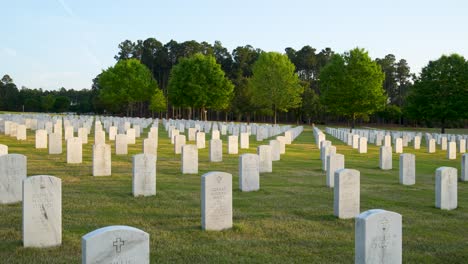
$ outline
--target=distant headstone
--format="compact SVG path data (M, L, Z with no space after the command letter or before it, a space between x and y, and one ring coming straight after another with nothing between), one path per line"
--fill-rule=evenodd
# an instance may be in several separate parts
M335 172L334 179L334 215L342 219L353 218L360 214L360 172L356 170L352 169L340 169Z
M134 196L149 196L156 195L156 156L149 154L138 154L133 156L133 170L132 187L132 191Z
M238 136L229 136L228 139L228 154L238 154Z
M182 148L182 173L185 174L197 174L198 172L198 149L196 145L190 145L183 145Z
M82 143L81 138L77 137L72 137L67 140L67 163L72 164L77 164L82 163Z
M465 139L461 139L457 142L459 143L458 145L459 153L463 153L462 154L466 152L466 141Z
M392 150L391 146L382 146L381 148L380 146L379 164L379 168L383 170L391 170L392 168Z
M0 155L0 204L8 204L22 201L22 181L26 178L27 174L27 160L26 156L19 154L7 154L3 155Z
M360 137L359 140L358 153L363 154L363 153L367 153L367 138L363 137Z
M240 133L240 148L243 149L248 149L249 147L249 133L245 132L241 132L243 133Z
M220 139L220 134L219 130L213 130L211 135L211 139Z
M286 152L286 147L285 149L286 144L286 140L284 136L278 136L275 138L279 141L280 145L280 154L285 154Z
M174 139L174 153L177 154L181 154L182 152L182 146L186 144L186 139L185 135L176 135Z
M259 156L256 154L244 154L239 156L239 186L240 190L244 192L255 191L259 190L260 186L259 167Z
M157 145L156 141L152 138L148 138L143 140L143 153L146 154L151 154L157 156Z
M358 149L359 145L359 135L355 135L355 133L352 138L352 148L354 149Z
M207 173L202 176L201 191L202 230L213 230L217 231L232 228L233 223L232 218L232 175L228 173L215 171Z
M334 176L336 171L345 168L345 159L344 155L340 154L332 154L327 156L327 160L326 181L326 185L331 188L335 187L334 186Z
M206 147L205 144L205 133L200 131L196 133L196 143L198 148L200 149L204 149Z
M415 170L416 166L415 165L415 155L413 154L406 153L400 155L399 164L399 180L400 184L407 185L414 185L415 183L415 175L416 177Z
M435 139L429 139L429 141L427 145L428 154L429 153L435 153L436 149L436 144Z
M436 170L436 200L435 204L436 208L447 210L457 209L457 169L450 167L441 167Z
M81 138L82 144L87 144L88 142L88 132L87 128L83 127L82 127L78 129L78 137Z
M210 162L221 162L222 160L222 141L219 139L212 139L211 141L210 139L209 156Z
M116 137L117 133L117 127L113 126L112 126L110 127L109 128L109 139L110 141L114 141Z
M128 226L108 226L91 232L82 237L82 264L111 263L121 264L127 263L150 264L150 255L149 234L139 229Z
M111 174L111 146L106 144L96 144L98 145L93 145L93 155L92 170L93 176L110 176Z
M389 263L402 264L402 218L400 214L379 209L374 209L363 212L356 218L355 227L355 264L372 264L379 263L384 264Z
M49 136L48 140L49 146L48 145L49 154L61 154L62 152L62 143L61 134L55 133L50 133Z
M414 143L414 148L415 150L419 150L420 149L421 139L419 136L415 136L413 140L415 141L413 141Z
M385 135L384 140L384 146L391 146L391 136L389 135Z
M277 140L270 140L269 144L271 148L271 160L274 161L279 161L280 159L280 142Z
M447 137L441 137L441 150L447 150Z
M116 155L124 155L128 154L128 136L125 134L117 134L115 138L115 145Z
M397 154L403 153L403 146L402 139L400 138L396 138L395 143L395 153L399 153Z
M195 128L188 128L188 141L195 141L196 139L196 135L197 129Z
M100 130L99 131L95 131L94 138L94 142L95 146L97 144L105 144L106 142L105 137L106 135L104 131Z
M26 140L27 138L26 130L26 126L24 125L19 125L17 126L17 130L16 139L19 140Z
M24 247L36 247L41 248L61 245L62 239L62 198L61 179L53 176L45 175L39 175L26 178L23 182L23 243Z
M272 163L271 146L267 145L261 145L257 147L257 153L259 156L259 172L262 173L267 173L272 172Z
M136 142L136 133L135 128L130 128L126 130L126 134L128 139L127 138L127 143L130 144L135 144Z
M461 181L468 181L468 153L466 153L462 155L461 166L461 177L460 175Z
M451 160L456 159L456 142L450 141L452 142L448 142L447 153L447 159Z
M0 155L4 155L8 154L8 146L6 145L0 144Z
M46 130L36 130L35 135L35 148L38 149L47 149L48 142L47 137L48 139L48 135Z

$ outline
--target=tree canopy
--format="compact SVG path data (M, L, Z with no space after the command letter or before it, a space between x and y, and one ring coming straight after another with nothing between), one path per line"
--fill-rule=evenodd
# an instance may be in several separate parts
M258 59L253 66L253 75L249 83L252 88L252 94L254 102L260 107L271 111L274 115L274 123L276 123L276 115L277 111L285 112L292 108L300 107L301 101L301 95L303 91L303 88L300 84L299 79L295 71L294 65L287 56L276 52L265 52L260 54Z
M385 76L380 66L374 61L372 61L367 52L362 49L356 48L342 55L334 54L331 60L320 73L320 82L322 95L321 100L330 112L347 117L352 119L352 126L354 129L355 120L360 117L365 117L380 109L384 108L387 100L387 98L382 87Z
M168 88L169 101L175 106L183 107L198 108L202 110L202 113L206 109L212 109L219 110L226 109L229 105L232 95L234 87L230 80L226 78L225 74L213 56L197 53L191 57L182 59L172 70Z
M112 112L118 112L123 109L127 109L127 115L133 115L133 111L136 107L141 110L144 104L149 104L150 100L159 88L150 71L145 65L141 64L139 60L135 59L124 59L126 60L121 60L114 66L109 68L101 73L98 80L99 89L99 96L106 109Z
M420 77L416 79L414 86L407 99L407 105L405 109L409 115L416 119L431 120L438 120L441 124L441 132L444 133L447 122L468 117L468 63L465 58L457 54L453 54L449 56L445 55L435 61L430 61L428 65L422 69Z

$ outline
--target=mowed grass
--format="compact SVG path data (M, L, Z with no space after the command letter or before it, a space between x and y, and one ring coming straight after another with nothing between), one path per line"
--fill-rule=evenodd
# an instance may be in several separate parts
M81 263L81 237L91 231L108 225L129 225L150 233L151 263L354 263L354 220L340 220L333 216L333 190L325 186L325 173L321 171L319 152L315 144L311 127L306 127L302 135L286 148L286 154L281 156L281 161L273 162L273 173L261 174L261 191L241 193L238 186L238 155L227 155L226 136L223 136L223 163L212 163L208 162L208 134L207 148L199 150L199 175L181 175L181 155L175 155L166 132L160 125L157 170L157 195L152 197L132 197L132 155L141 153L143 139L147 133L146 129L136 144L129 147L129 155L120 156L112 155L112 177L91 177L93 133L89 136L89 143L83 146L83 164L75 165L66 164L66 144L62 155L49 155L47 150L34 150L34 134L28 130L28 141L19 141L1 134L0 143L9 145L9 153L21 153L28 157L28 176L44 174L62 178L63 241L60 247L44 249L22 248L22 204L0 205L0 263ZM378 148L370 144L368 154L361 154L328 135L327 139L337 146L337 152L344 154L346 167L361 171L361 211L378 208L400 213L403 217L403 263L465 263L468 259L468 182L458 182L458 209L450 211L435 209L435 170L441 166L451 166L460 170L460 154L453 162L445 158L446 153L439 148L435 154L427 154L424 144L421 150L416 151L409 147L404 152L416 153L417 173L416 186L403 186L398 183L398 154L393 155L393 171L378 170ZM233 228L221 232L201 231L200 198L201 175L210 171L225 171L233 174ZM255 153L259 143L251 136L249 148L238 153Z

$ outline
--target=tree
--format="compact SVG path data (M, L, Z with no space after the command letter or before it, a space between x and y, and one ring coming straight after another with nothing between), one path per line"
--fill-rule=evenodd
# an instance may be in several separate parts
M320 74L320 81L322 96L322 101L329 111L338 115L342 115L348 118L352 119L352 128L354 128L356 119L361 117L365 117L385 107L387 98L382 87L382 83L385 77L379 65L369 57L368 53L362 49L356 48L342 55L334 54L328 65L323 68Z
M199 53L189 58L184 58L180 60L179 64L173 67L168 87L169 100L175 106L195 108L199 108L205 114L206 109L210 109L221 110L226 109L229 105L233 90L233 85L225 76L225 74L213 56L209 55L207 56Z
M415 82L407 99L407 104L405 110L409 115L416 119L422 119L427 121L434 120L440 121L441 129L441 133L445 133L447 122L468 117L468 63L465 58L457 54L453 54L449 56L444 55L436 61L430 61L428 65L422 69L422 73Z
M295 68L293 64L286 55L275 52L266 52L261 54L253 66L253 75L248 84L252 86L253 101L259 106L272 112L274 116L274 122L276 125L277 117L277 111L287 112L290 109L300 106L303 89L299 82L299 78L295 72Z
M71 102L69 98L65 96L59 96L55 98L54 107L55 112L64 112L68 111Z
M42 111L48 112L53 108L55 101L55 97L51 94L47 94L49 95L41 96L41 108L44 110Z
M13 82L13 80L9 75L5 74L0 81L0 110L16 111L18 110L19 92L16 85Z
M136 106L140 111L141 116L145 102L148 104L151 98L158 88L158 86L151 73L146 66L142 64L136 59L127 59L125 60L121 60L113 67L111 67L101 73L98 80L99 92L99 98L108 110L112 112L121 112L125 109L127 111L127 115L133 115Z
M152 111L162 111L166 109L166 105L167 103L163 93L160 89L156 89L156 91L151 98L149 109Z

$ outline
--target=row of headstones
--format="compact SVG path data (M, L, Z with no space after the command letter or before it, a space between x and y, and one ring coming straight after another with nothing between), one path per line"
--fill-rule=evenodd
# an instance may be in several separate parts
M23 222L23 247L34 247L39 248L55 246L60 246L62 242L62 202L61 179L47 175L24 177L22 182ZM402 223L401 215L396 213L377 209L364 212L357 216L355 234L355 263L376 263L373 261L385 259L386 263L401 263L402 253L402 233L401 229ZM149 263L150 259L149 234L136 228L127 226L109 226L92 231L82 237L82 263ZM201 204L202 216L201 222L203 230L222 230L232 228L232 175L224 172L211 172L202 176ZM343 170L339 173L344 176L353 174ZM342 203L339 208L346 207ZM374 250L376 246L380 250Z
M391 146L392 140L394 144L394 153L403 153L403 147L408 147L409 142L413 141L414 149L416 150L420 149L421 143L421 133L417 134L411 132L411 137L405 134L401 137L401 133L392 133L388 132L384 135L381 131L371 142L375 143L376 146L382 146L382 141L384 146ZM372 134L372 132L359 130L353 133L349 133L347 129L342 129L330 128L326 127L326 132L339 139L355 149L358 149L358 153L367 153L367 145L368 139L366 135ZM465 135L450 136L451 140L450 142L447 141L448 137L446 136L438 135L436 136L440 141L441 150L447 150L447 159L456 159L457 148L460 154L462 154L466 152L468 142ZM436 153L436 140L430 134L426 133L427 151L429 153Z
M449 167L441 167L436 170L436 184L435 188L436 198L436 207L449 210L457 208L457 169ZM327 186L333 188L337 182L338 172L345 168L344 155L336 153L336 147L332 146L330 141L324 140L316 143L321 149L322 169L326 171L326 182ZM416 176L415 169L415 154L400 154L399 183L405 185L414 185ZM392 156L391 147L382 146L380 154L380 169L391 169L392 165ZM460 178L461 181L468 181L468 154L464 154L462 158L462 168ZM345 196L344 201L352 201L353 204L359 203L359 198L346 197ZM336 207L336 199L341 195L336 193L337 189L335 189L335 209ZM348 178L345 182L352 185L352 181ZM317 128L314 133L323 133ZM359 184L355 182L355 188L359 189ZM359 175L358 170L351 173ZM315 138L324 139L325 135ZM349 192L345 191L345 193L352 193L352 191ZM358 175L356 180L359 181Z

